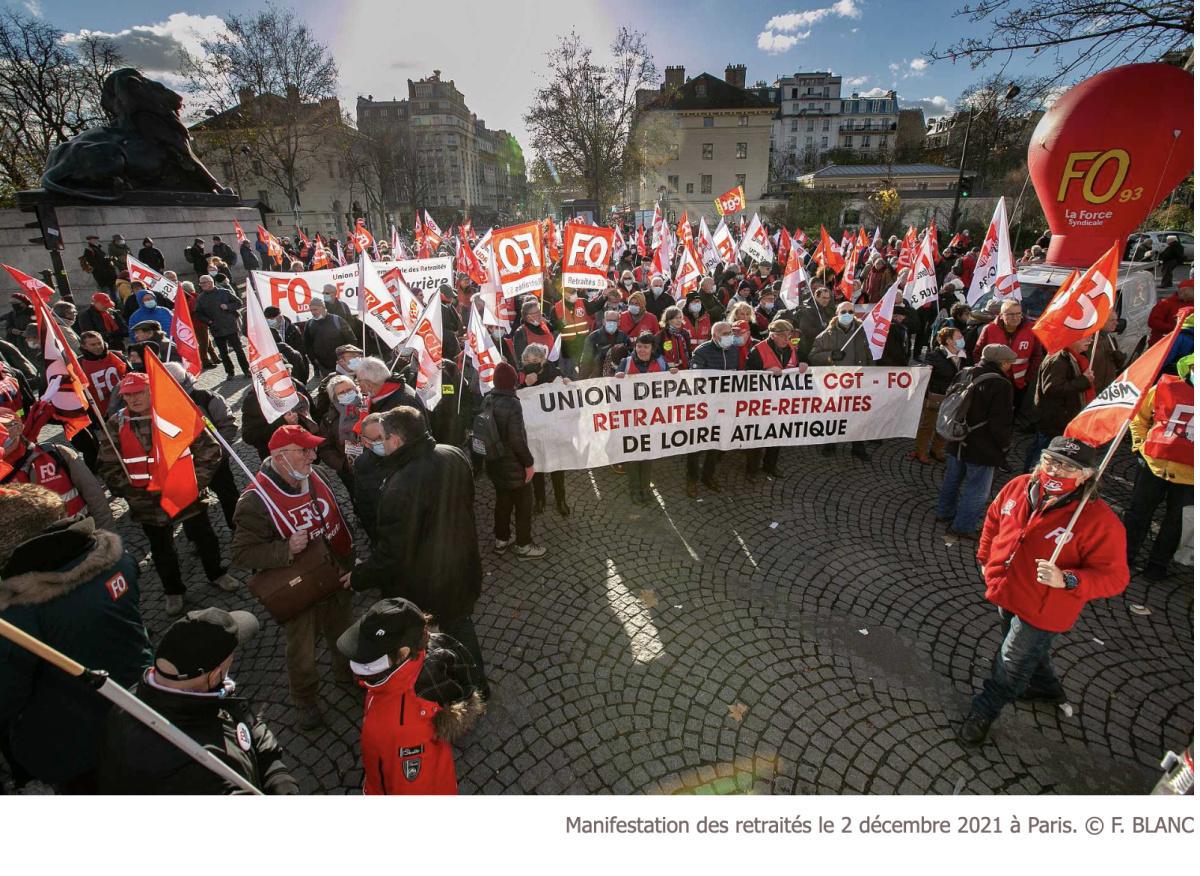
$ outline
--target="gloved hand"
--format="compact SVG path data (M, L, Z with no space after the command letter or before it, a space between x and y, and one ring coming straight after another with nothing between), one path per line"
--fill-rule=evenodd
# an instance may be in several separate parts
M836 363L844 360L846 356L845 350L835 350L830 353L830 357L831 361Z

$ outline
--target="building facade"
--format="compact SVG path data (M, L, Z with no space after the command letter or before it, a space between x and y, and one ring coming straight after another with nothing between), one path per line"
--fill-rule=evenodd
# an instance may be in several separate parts
M652 209L654 202L661 199L668 217L678 217L685 209L694 224L702 214L712 220L718 217L713 199L739 184L744 187L748 211L762 210L768 183L771 134L777 107L745 88L745 65L729 65L723 80L706 73L685 81L683 67L668 67L662 88L640 92L635 135L650 153L640 174L631 184L626 200L638 209Z
M826 72L808 72L780 78L770 88L768 93L774 95L779 111L773 130L773 140L777 163L797 168L817 166L821 155L838 146L840 120L843 102L841 97L842 77Z
M870 195L884 188L894 188L900 197L900 210L893 222L903 227L910 225L919 227L933 221L945 228L953 211L959 172L957 168L929 164L829 165L817 171L800 175L796 181L802 197L804 190L835 191L846 195L841 218L843 225L878 225ZM987 195L959 199L960 226L970 220L987 224L996 201ZM964 175L969 178L975 174L969 170Z
M847 99L842 100L838 126L838 137L837 148L854 151L862 156L890 152L895 148L899 114L898 99L895 91L889 91L881 97L862 97L856 92Z
M416 81L408 80L408 97L401 100L375 101L372 95L357 100L357 124L366 135L389 135L404 146L400 161L413 165L406 169L407 186L391 186L384 196L389 208L400 210L428 209L438 220L456 221L464 215L490 220L494 217L512 217L525 195L525 161L519 144L507 130L492 130L466 106L465 99L452 80L443 80L438 69L430 76Z

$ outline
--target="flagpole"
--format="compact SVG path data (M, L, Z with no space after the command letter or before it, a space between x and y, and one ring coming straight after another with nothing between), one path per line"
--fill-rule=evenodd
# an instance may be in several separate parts
M1111 461L1117 449L1122 443L1132 421L1131 416L1125 422L1119 432L1110 444L1098 468L1089 488L1080 499L1078 504L1062 533L1057 538L1055 548L1048 561L1052 565L1056 563L1061 552L1072 536L1073 530L1084 508L1090 499L1098 492L1100 480L1105 470ZM1133 414L1136 416L1136 407Z
M80 382L85 394L97 413L97 419L108 441L114 452L115 456L131 485L133 483L132 479L125 464L124 460L108 428L100 408L86 383Z
M460 383L458 393L458 401L456 413L461 413L461 405L465 382L465 373L468 356L467 350L464 347L462 365L460 369Z
M106 672L88 669L76 661L5 620L0 619L0 635L19 647L42 659L69 675L85 681L106 699L186 754L202 766L241 790L253 795L262 796L262 791L148 705L114 681Z

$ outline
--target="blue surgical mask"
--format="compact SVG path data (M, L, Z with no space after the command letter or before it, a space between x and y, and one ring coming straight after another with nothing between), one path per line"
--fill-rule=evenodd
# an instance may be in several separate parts
M699 314L702 308L702 304L699 302L693 302L688 305L689 311L693 314Z
M852 324L854 317L852 313L847 312L838 315L838 321L841 326L848 327Z
M731 335L734 339L734 346L744 346L747 340L745 336L740 334Z
M383 441L371 442L368 445L372 453L379 457L386 455L386 449Z
M605 321L604 326L607 333L611 334L616 332L619 324L615 321Z
M632 316L639 316L642 311L641 307L637 305L630 305L628 309Z
M352 404L358 400L358 393L353 391L350 391L339 394L337 397L338 402L344 406Z
M729 349L736 343L737 339L733 334L721 336L718 342L722 349Z
M353 357L348 360L348 366L351 371L355 370L361 365L362 361L362 357Z
M965 339L961 338L955 339L955 347L959 350L964 350L966 345Z

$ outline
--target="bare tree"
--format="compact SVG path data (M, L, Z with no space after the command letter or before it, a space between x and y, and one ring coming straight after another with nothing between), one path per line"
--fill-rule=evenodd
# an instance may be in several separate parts
M941 50L936 45L925 54L929 60L967 61L974 69L999 57L1007 61L1020 54L1050 55L1053 59L1053 71L1041 81L1043 86L1077 79L1117 65L1156 59L1169 52L1189 50L1193 41L1193 0L1157 0L1141 4L1118 0L978 0L959 9L955 15L984 26L985 38L965 37Z
M562 183L582 189L603 208L620 190L636 159L629 148L637 110L637 91L656 84L657 72L643 34L622 27L610 47L612 62L606 65L594 60L592 51L575 32L561 38L557 48L548 53L547 83L536 91L525 118L536 153L555 168Z
M0 10L0 201L8 202L15 191L38 185L50 149L88 128L106 121L100 106L100 87L105 77L119 66L122 58L109 40L91 35L69 44L63 41L63 32L45 21L8 8Z
M202 43L203 57L185 56L182 67L192 90L202 102L214 107L215 117L197 127L199 150L204 151L204 139L216 130L226 130L253 154L255 174L284 193L293 212L298 211L301 190L311 178L314 165L311 159L328 148L329 138L341 135L343 122L335 107L339 72L330 51L293 12L270 4L265 10L249 16L229 15L225 20L225 33Z

